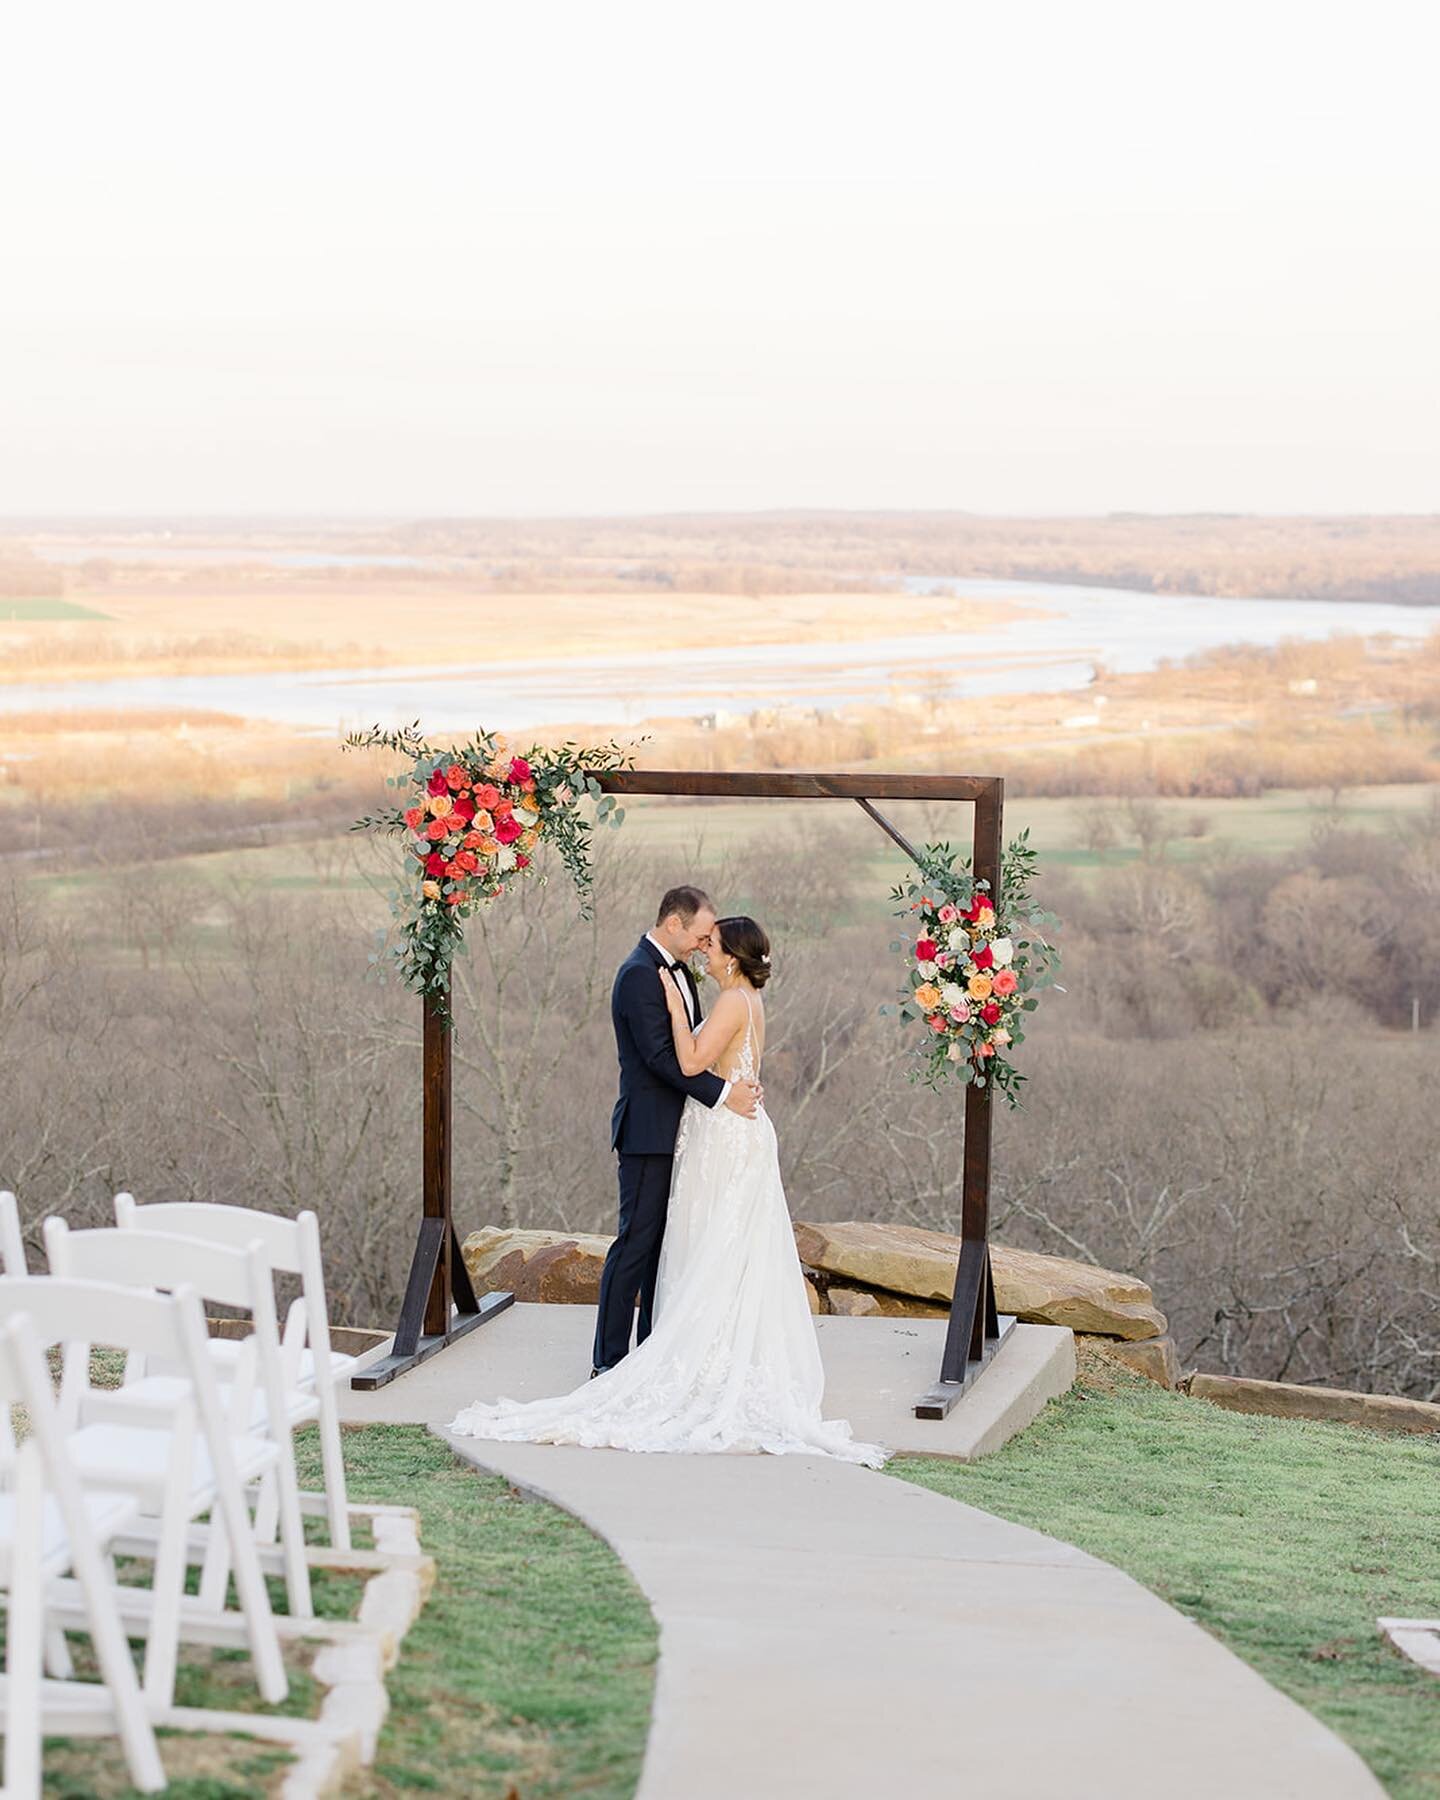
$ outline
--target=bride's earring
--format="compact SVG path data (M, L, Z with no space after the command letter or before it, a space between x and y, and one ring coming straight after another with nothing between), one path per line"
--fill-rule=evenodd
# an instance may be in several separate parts
M726 972L727 978L733 977L735 966L734 958L727 961L726 968Z

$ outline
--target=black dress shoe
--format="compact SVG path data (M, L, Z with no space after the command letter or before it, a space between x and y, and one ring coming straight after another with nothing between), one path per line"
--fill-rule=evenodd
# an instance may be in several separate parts
M592 1367L589 1379L594 1379L603 1374L609 1372L609 1368Z

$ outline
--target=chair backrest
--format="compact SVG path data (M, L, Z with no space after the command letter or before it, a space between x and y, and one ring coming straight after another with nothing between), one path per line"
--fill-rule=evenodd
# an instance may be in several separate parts
M303 1238L305 1221L315 1222L315 1214L305 1211L295 1219L238 1206L199 1202L138 1204L130 1193L119 1193L114 1202L117 1228L171 1234L241 1250L258 1238L263 1244L272 1269L279 1273L304 1274Z
M287 1365L293 1378L308 1339L320 1380L329 1380L330 1348L328 1313L318 1219L311 1209L302 1210L294 1219L237 1206L198 1202L138 1204L131 1193L121 1193L114 1198L117 1227L138 1233L165 1232L235 1247L260 1238L273 1271L300 1275L303 1294L287 1313L283 1337Z
M4 1275L23 1276L28 1273L17 1199L13 1192L0 1190L0 1270Z
M128 1231L111 1228L72 1231L63 1219L52 1217L44 1222L43 1233L51 1274L65 1279L107 1281L126 1287L172 1290L189 1285L207 1302L253 1311L257 1297L257 1270L263 1270L263 1286L274 1302L269 1263L258 1238L234 1249L179 1235Z
M73 1343L91 1344L183 1361L187 1355L187 1319L204 1342L204 1320L199 1297L190 1287L177 1289L168 1296L101 1282L42 1277L8 1277L0 1278L0 1325L24 1312L42 1349Z

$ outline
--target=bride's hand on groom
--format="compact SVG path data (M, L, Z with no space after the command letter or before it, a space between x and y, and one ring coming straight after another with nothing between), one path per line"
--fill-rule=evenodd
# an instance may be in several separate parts
M744 1079L736 1079L731 1086L724 1103L729 1109L746 1118L754 1118L763 1099L763 1089L758 1082Z

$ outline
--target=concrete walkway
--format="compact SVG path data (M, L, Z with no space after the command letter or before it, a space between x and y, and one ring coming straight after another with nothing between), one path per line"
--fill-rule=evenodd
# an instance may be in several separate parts
M1079 1800L1289 1800L1373 1800L1382 1790L1350 1750L1205 1634L1120 1572L1072 1547L884 1475L815 1458L646 1456L455 1440L457 1453L576 1514L614 1547L648 1597L661 1631L655 1711L640 1792L643 1800L826 1800L929 1793ZM462 1401L536 1389L494 1376L528 1346L581 1333L589 1308L519 1308L389 1387L347 1398L350 1419L413 1419L441 1430ZM908 1321L822 1319L827 1367L859 1373L868 1358L882 1366Z

